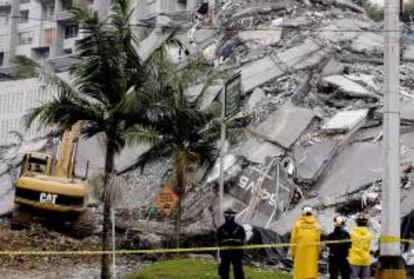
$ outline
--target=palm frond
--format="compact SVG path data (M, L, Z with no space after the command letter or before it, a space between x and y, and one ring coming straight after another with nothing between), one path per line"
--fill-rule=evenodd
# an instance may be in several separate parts
M161 141L162 138L156 130L152 127L145 127L141 125L135 125L127 130L125 133L125 136L127 144L145 144L154 145Z

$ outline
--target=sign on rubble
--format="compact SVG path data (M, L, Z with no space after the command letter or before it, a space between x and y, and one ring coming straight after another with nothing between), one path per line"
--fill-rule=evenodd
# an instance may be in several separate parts
M155 203L159 209L164 215L169 216L172 210L175 206L179 198L170 185L163 185L161 189L155 198Z
M224 104L225 112L224 110L225 117L229 117L235 114L239 111L240 106L241 86L241 77L240 73L238 73L228 80L226 81L225 86Z
M249 223L263 227L267 227L279 217L285 210L290 203L292 188L288 175L279 161L267 156L265 164L258 168L250 166L244 169L231 187L227 187L226 192L232 197L240 201L246 207L240 213L238 217Z

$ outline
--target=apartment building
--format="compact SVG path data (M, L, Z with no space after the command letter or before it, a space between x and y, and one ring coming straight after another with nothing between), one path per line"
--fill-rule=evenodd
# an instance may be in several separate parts
M0 66L8 66L12 58L16 55L24 55L40 61L53 61L57 63L60 59L63 61L77 51L75 50L75 42L81 38L78 25L72 18L68 10L73 5L86 5L97 12L101 15L107 15L111 4L111 0L0 0ZM167 14L181 12L193 12L202 0L131 0L135 11L132 21L135 23L143 19L153 17L161 13Z

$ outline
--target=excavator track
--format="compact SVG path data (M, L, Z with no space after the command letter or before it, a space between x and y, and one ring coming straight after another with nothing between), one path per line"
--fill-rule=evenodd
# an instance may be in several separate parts
M73 233L75 237L80 238L84 238L92 235L94 232L96 228L95 221L95 216L93 212L89 209L86 209L85 211L78 215L75 219L72 224Z
M16 206L12 214L11 221L11 229L16 230L18 230L29 229L31 225L32 220L32 216L30 212L27 211L27 210L20 206Z

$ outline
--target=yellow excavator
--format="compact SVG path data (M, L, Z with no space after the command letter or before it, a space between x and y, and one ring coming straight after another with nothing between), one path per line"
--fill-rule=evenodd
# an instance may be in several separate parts
M74 226L74 231L79 230L79 236L85 233L86 223L92 224L91 215L86 206L86 199L87 193L85 185L81 179L75 177L74 172L74 167L77 143L80 136L81 122L78 122L69 129L65 130L60 142L56 155L56 157L49 153L30 152L25 154L22 160L20 175L15 182L15 209L13 212L11 224L12 228L17 229L27 228L30 224L33 213L41 212L52 213L57 213L72 221Z

